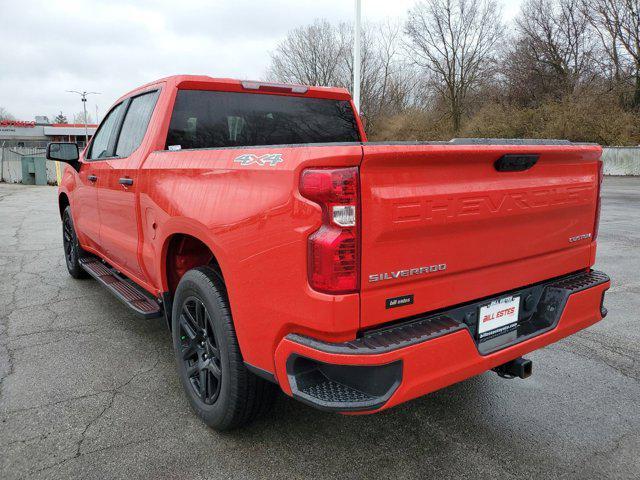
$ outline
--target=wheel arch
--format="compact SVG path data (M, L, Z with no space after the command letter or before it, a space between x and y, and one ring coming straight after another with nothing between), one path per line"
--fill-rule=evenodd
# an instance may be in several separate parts
M196 236L186 233L181 233L177 232L170 235L165 239L162 250L162 277L163 285L169 293L173 296L179 282L182 277L187 271L200 266L210 266L217 274L223 283L225 282L223 270L217 257L210 245Z
M213 242L207 232L201 230L195 222L189 222L181 227L174 229L164 237L158 261L163 292L162 297L165 304L165 316L168 328L171 329L171 311L174 293L181 278L188 270L201 266L208 266L212 268L221 281L225 289L227 300L230 305L228 278L226 274L225 264L221 254L222 249Z

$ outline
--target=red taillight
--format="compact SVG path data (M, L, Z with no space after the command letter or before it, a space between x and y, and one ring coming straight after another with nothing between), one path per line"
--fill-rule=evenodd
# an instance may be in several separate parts
M359 228L358 224L359 198L358 167L349 168L321 169L307 169L302 172L300 180L300 191L303 196L320 205L322 209L322 226L308 238L308 277L311 287L319 291L332 294L357 292L359 285Z
M598 160L598 186L597 193L596 208L594 225L593 232L592 241L595 241L597 237L599 228L601 207L601 191L603 180L603 164L602 160Z

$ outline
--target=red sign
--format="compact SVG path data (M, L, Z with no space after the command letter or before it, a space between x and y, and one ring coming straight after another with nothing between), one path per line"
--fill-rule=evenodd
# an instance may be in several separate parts
M36 124L35 121L28 121L8 120L0 120L0 127L9 127L30 128L34 128Z

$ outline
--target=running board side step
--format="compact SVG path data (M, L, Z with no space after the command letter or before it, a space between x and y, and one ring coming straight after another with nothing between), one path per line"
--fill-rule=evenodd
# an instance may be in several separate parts
M151 298L135 285L129 282L114 269L105 264L98 258L94 256L88 256L80 259L79 261L82 268L127 306L138 316L147 319L157 318L162 316L163 312L160 304Z

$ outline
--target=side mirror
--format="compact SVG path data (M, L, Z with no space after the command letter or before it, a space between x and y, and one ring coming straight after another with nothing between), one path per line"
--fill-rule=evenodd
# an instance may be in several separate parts
M76 143L68 142L52 142L47 145L46 152L46 159L56 161L67 163L77 170L79 157L79 150Z

